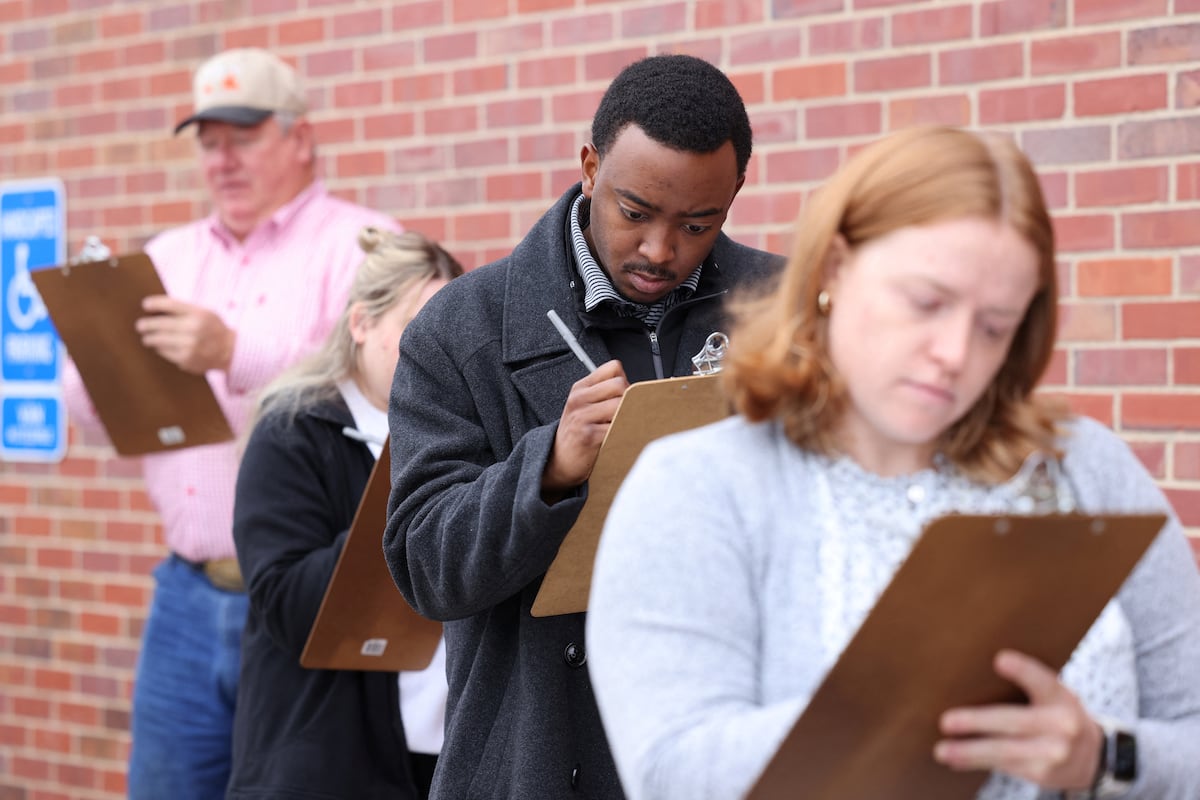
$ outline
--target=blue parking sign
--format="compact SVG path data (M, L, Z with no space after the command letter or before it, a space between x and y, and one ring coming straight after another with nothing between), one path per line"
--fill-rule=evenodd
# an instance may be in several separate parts
M58 398L45 396L22 397L18 396L4 396L0 401L0 414L2 442L8 459L10 450L44 454L48 457L53 455L63 441L61 430L65 421L62 417L62 403Z
M0 183L0 427L0 456L5 460L61 461L66 445L66 425L61 386L63 347L31 278L31 270L66 262L65 192L61 179L48 178Z

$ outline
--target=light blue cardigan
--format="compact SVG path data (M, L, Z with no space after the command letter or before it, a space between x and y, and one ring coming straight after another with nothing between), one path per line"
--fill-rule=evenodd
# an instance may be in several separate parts
M817 501L813 471L831 462L806 454L787 441L775 423L752 424L733 416L717 424L663 439L647 447L623 486L607 520L596 563L587 624L589 666L602 718L629 800L732 800L746 793L790 729L823 676L818 607L817 548L822 526L811 518ZM1200 575L1178 520L1173 516L1117 597L1132 630L1136 664L1140 776L1129 797L1145 800L1195 800L1200 797ZM1069 427L1064 465L1082 512L1169 510L1166 499L1125 443L1100 424L1081 418ZM1027 785L1017 796L1038 797L1037 788Z

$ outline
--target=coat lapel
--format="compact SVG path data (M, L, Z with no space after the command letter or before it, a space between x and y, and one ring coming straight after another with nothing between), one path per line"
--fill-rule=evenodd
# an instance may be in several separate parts
M560 418L571 385L586 375L586 370L570 350L546 315L552 308L579 338L583 347L598 365L610 357L598 335L581 335L573 280L579 280L573 269L573 259L568 253L565 232L567 214L581 188L577 183L546 213L510 255L505 287L502 352L504 361L510 368L513 384L544 425Z

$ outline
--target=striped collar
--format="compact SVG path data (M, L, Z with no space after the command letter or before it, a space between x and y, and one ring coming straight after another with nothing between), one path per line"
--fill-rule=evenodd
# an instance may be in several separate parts
M588 223L586 197L581 194L572 205L569 215L571 236L577 269L584 282L584 309L591 312L599 305L608 303L618 315L638 318L649 328L655 328L668 309L693 295L699 283L703 262L681 284L655 303L647 305L631 301L618 294L610 279L592 255L583 232Z

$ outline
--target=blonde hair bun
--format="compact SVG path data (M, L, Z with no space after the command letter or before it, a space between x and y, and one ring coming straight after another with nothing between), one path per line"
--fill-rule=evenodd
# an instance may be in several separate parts
M372 226L366 226L359 231L357 239L359 247L368 255L381 247L389 236L393 237L397 236L391 232Z

